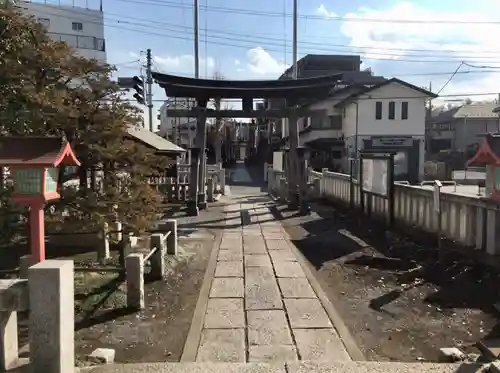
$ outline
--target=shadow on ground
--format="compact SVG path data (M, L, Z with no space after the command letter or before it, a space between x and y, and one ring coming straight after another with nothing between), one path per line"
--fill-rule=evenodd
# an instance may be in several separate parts
M294 243L315 269L321 284L332 300L340 304L341 313L362 348L370 358L388 360L413 360L419 358L433 361L437 360L437 350L442 347L462 346L466 351L475 352L474 344L483 338L500 337L500 327L497 323L497 314L493 306L500 298L500 271L480 263L465 254L451 243L443 243L444 249L439 257L435 239L417 231L411 236L407 230L390 230L384 225L343 207L322 203L314 204L312 216L300 217L280 206L273 209L274 217L284 219L283 223Z

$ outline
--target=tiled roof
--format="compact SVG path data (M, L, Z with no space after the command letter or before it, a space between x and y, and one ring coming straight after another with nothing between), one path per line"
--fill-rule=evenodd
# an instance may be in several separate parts
M66 148L66 141L61 137L14 137L6 136L0 138L0 165L31 165L46 166L53 165L64 155Z
M137 126L131 126L128 130L129 135L144 143L160 152L182 153L186 150L182 148L167 140L144 128Z
M468 118L484 119L493 118L498 118L498 113L494 112L498 105L494 103L475 103L473 104L468 104L453 108L447 111L441 113L435 117L430 120L434 123L440 123L451 120L455 119Z

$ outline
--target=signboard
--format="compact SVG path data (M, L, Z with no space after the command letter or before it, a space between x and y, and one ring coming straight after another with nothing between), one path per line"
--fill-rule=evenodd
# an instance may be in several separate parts
M370 193L377 194L383 196L388 196L389 191L388 178L389 180L388 167L389 159L363 159L362 169L363 191Z
M385 137L372 137L372 146L375 147L392 147L390 148L399 147L411 147L413 144L413 138L411 137L406 137L389 136Z
M276 151L274 152L273 153L273 168L274 170L283 171L283 152L281 151Z

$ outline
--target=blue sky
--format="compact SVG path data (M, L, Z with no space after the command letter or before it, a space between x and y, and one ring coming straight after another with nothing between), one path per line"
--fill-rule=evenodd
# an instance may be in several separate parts
M346 1L324 0L299 0L298 45L299 57L307 53L330 54L363 54L364 68L370 67L376 75L395 76L420 86L432 84L435 92L446 82L462 59L476 66L489 66L493 68L476 69L464 66L442 93L446 95L461 93L483 93L500 91L500 5L499 0L478 0L474 1L456 0L354 0ZM292 0L199 0L200 56L200 75L211 77L217 69L228 79L276 79L292 60L292 19L282 14L292 12ZM131 61L143 58L139 51L152 48L155 69L164 72L190 76L194 75L193 50L193 0L103 0L106 23L105 35L107 42L108 60L119 67L119 75L131 76L139 73L140 63ZM369 22L365 19L394 20L421 20L460 21L456 23L425 23ZM76 4L85 1L91 6L96 6L99 0L75 0ZM359 18L358 22L339 20L336 16ZM164 92L155 89L155 99L165 99ZM497 24L472 24L467 22L499 21Z

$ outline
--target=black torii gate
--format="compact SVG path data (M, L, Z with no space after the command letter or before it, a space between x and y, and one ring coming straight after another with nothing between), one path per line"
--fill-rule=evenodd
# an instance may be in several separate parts
M289 159L290 165L288 174L289 196L290 207L295 208L300 206L301 210L305 208L306 179L304 157L304 150L299 148L298 133L298 118L321 114L326 115L326 110L312 110L297 106L301 100L327 97L331 89L341 81L343 74L338 74L304 79L244 81L205 79L199 79L152 72L152 76L156 83L163 87L168 98L192 98L196 100L197 106L191 109L167 109L167 116L174 117L197 117L196 148L192 149L191 167L188 210L191 215L198 215L198 208L206 208L205 178L206 161L204 156L206 145L206 119L210 117L217 118L231 117L236 118L287 118L289 125L290 148ZM209 99L242 99L242 110L214 110L206 109ZM255 99L286 99L286 107L282 109L266 109L254 110L253 105Z

